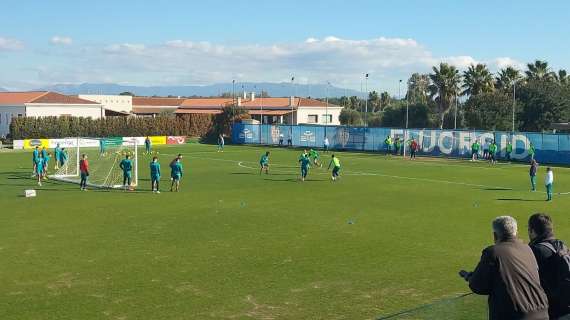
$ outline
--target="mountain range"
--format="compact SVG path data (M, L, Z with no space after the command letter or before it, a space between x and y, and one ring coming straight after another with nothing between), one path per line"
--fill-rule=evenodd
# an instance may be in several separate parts
M107 94L112 95L119 94L123 92L130 92L138 96L181 96L185 97L196 96L208 97L213 96L219 96L224 93L231 93L235 89L236 96L242 96L244 91L250 92L254 91L258 93L264 91L273 97L299 96L304 97L323 98L328 95L328 97L353 96L361 96L362 94L355 90L347 89L321 84L310 84L273 83L267 82L259 83L248 82L244 83L236 83L235 86L230 83L223 83L200 86L195 85L181 86L134 86L109 83L58 84L44 87L37 89L44 91L55 91L60 93L72 95L83 94Z

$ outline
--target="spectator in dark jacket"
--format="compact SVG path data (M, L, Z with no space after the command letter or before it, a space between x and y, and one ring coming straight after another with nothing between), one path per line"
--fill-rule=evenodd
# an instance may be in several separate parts
M517 223L515 219L509 216L496 217L492 224L495 245L488 247L483 250L481 259L476 268L473 272L460 271L460 275L469 282L469 286L474 293L482 295L488 295L489 315L489 320L509 320L513 319L536 320L548 320L548 304L547 297L540 285L537 262L530 248L517 238Z
M570 320L570 298L569 293L560 292L562 284L558 278L557 280L558 261L555 256L555 250L569 250L562 241L555 238L554 233L552 220L550 216L542 213L536 213L529 218L528 225L528 232L530 241L529 245L535 255L538 265L541 284L547 295L549 303L549 314L551 319L558 319L568 315Z

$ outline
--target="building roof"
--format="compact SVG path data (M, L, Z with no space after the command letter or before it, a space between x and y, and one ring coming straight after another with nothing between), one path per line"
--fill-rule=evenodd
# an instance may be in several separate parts
M132 106L155 106L157 107L162 106L168 106L177 107L181 105L186 99L173 98L151 97L132 97Z
M293 102L291 107L291 98L287 97L282 97L276 98L270 97L272 98L258 98L245 100L241 100L240 106L249 110L267 109L290 110L292 106L295 109L299 107L320 107L325 108L326 104L325 102L313 99L305 98L293 98ZM232 103L232 98L191 98L186 100L180 105L180 109L220 109ZM338 107L335 105L329 104L329 107Z
M132 111L135 114L158 114L164 111L172 111L170 112L177 110L176 106L161 107L137 106L133 106Z
M183 103L179 107L186 108L184 107L192 108L215 107L223 107L232 103L233 98L193 98L189 99L185 99Z
M0 105L23 105L29 103L59 104L98 104L97 102L81 99L75 96L69 96L54 92L44 91L30 91L28 92L0 92Z

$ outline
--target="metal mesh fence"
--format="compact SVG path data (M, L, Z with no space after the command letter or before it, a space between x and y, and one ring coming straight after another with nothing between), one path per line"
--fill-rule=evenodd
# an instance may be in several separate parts
M382 128L300 125L296 126L286 125L255 125L238 123L233 126L232 141L239 144L286 145L290 142L292 146L298 147L317 148L323 147L325 136L328 140L332 149L364 151L386 152L387 147L384 142L388 136L394 141L399 138L402 148L398 151L409 153L409 144L412 139L419 144L419 154L435 156L462 157L466 158L471 157L471 145L477 140L480 145L479 155L494 141L498 148L497 158L524 161L529 160L533 155L540 162L562 164L570 164L570 134L561 134L485 131L421 129ZM509 142L512 146L512 153L507 152Z

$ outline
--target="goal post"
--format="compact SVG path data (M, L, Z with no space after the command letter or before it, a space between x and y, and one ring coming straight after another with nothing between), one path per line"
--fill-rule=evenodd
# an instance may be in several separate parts
M89 176L87 182L88 186L99 188L119 188L123 187L123 172L120 168L120 163L128 154L132 164L131 179L131 187L136 187L138 183L138 148L136 139L125 140L122 138L72 138L72 146L63 149L60 153L60 159L54 159L59 162L59 168L54 174L49 176L50 179L79 184L80 180L80 175L79 164L83 155L86 155L89 165Z

